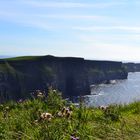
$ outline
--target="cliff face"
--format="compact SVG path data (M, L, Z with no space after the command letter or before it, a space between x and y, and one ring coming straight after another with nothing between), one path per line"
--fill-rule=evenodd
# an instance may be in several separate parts
M122 62L100 61L93 61L85 60L82 58L74 58L70 57L68 58L64 58L49 56L46 56L42 57L28 57L9 59L1 59L0 62L0 102L11 99L15 99L16 100L22 97L28 97L30 92L31 92L38 89L42 90L46 90L49 86L54 86L52 87L56 88L61 91L66 96L72 96L89 94L90 92L90 86L91 84L100 83L106 80L121 79L126 79L127 77L127 73L122 66Z
M127 71L128 72L140 72L140 63L125 63L123 64Z
M128 74L122 64L122 62L105 61L86 61L86 65L88 73L88 78L90 85L93 84L100 83L106 81L117 79L127 79Z

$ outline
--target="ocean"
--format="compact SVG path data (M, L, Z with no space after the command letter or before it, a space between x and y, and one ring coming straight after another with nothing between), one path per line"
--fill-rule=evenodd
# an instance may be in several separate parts
M102 105L117 104L127 104L136 101L140 100L140 72L137 72L133 73L129 73L128 75L128 79L124 80L118 80L114 81L114 79L111 84L106 84L92 85L91 91L91 95L86 95L85 98L85 102L87 106L98 106Z

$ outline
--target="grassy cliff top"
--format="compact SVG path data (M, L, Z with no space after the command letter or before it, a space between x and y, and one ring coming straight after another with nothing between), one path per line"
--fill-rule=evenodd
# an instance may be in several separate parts
M112 62L116 62L120 63L121 61L106 60L91 60L85 59L81 57L60 57L49 55L46 55L42 56L21 56L15 57L5 58L1 58L0 60L13 61L22 61L26 60L24 61L31 60L37 60L41 58L56 58L69 60L70 59L76 59L74 60L78 59L76 60L80 59L78 60L84 60L89 63L92 63L93 61L98 63L102 62L106 62L111 63Z
M20 56L18 57L6 58L2 60L14 61L27 60L36 60L41 57L43 56Z

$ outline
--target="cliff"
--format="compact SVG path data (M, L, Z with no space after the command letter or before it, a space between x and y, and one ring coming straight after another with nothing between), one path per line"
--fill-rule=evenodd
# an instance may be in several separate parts
M125 63L123 64L127 71L128 72L140 72L140 63Z
M95 61L85 60L82 58L64 57L42 56L36 56L30 57L32 56L26 57L21 57L6 59L1 59L0 62L0 102L7 100L13 99L16 100L20 98L28 97L30 95L26 93L30 93L38 89L42 90L46 90L49 86L52 86L62 92L64 96L72 96L89 94L90 92L90 86L91 84L100 83L106 80L121 79L126 79L127 77L127 73L123 67L121 62L103 61Z
M128 74L125 69L125 68L122 63L122 62L105 61L92 61L86 60L86 64L88 75L88 80L90 85L92 84L101 83L105 81L113 80L118 79L118 80L121 79L127 79Z

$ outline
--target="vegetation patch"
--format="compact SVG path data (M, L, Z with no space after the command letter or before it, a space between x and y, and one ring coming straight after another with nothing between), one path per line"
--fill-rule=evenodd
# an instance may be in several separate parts
M61 93L56 90L50 88L47 95L41 92L37 92L37 95L33 99L23 100L22 99L16 102L10 102L0 105L0 139L3 140L47 140L125 140L140 139L140 115L139 117L140 109L140 102L136 102L128 105L111 105L107 107L101 107L97 108L91 107L87 107L82 103L79 104L79 107L76 107L73 103L69 103L61 97Z

